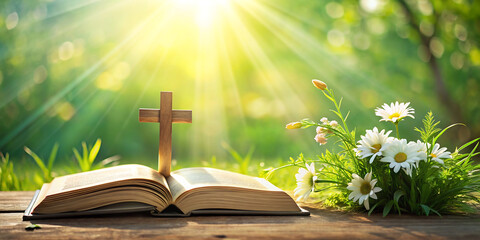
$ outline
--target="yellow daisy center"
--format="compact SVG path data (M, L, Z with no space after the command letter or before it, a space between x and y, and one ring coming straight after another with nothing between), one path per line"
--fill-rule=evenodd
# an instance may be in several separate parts
M372 153L374 153L374 154L378 152L379 152L380 148L381 150L382 145L380 144L375 144L370 147L374 148L372 149Z
M401 163L406 161L407 157L407 155L405 153L401 152L397 153L394 157L394 159L397 163Z
M437 156L436 154L432 153L429 155L434 158L438 157Z
M360 187L360 193L364 195L369 194L371 190L371 186L369 182L364 181Z
M396 118L400 117L400 114L396 112L392 114L389 116L389 119L392 119L396 117Z

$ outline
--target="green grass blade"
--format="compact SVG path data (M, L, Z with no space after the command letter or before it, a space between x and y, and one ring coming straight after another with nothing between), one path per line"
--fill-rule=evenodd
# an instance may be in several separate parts
M86 144L86 142L82 142L82 152L83 150L82 161L84 162L85 166L87 166L89 161L88 156L89 153L88 148Z
M101 139L97 139L88 156L88 161L91 166L97 156L101 146Z
M369 211L368 212L368 216L372 215L371 214L377 207L378 206L385 201L383 200L381 200L379 201L373 205Z
M49 172L51 172L53 165L54 162L56 158L59 146L59 144L57 143L55 143L54 147L53 147L49 157L48 162L47 169L48 167Z
M117 164L119 159L120 159L120 156L116 155L111 157L110 157L103 160L92 166L94 167L90 168L93 170L102 168L108 166L106 165L110 165L112 166Z
M452 124L445 128L439 133L434 138L432 142L432 147L434 146L439 137L443 135L447 130L455 126L465 126L464 124L460 123L454 123L456 124Z
M385 206L383 209L383 217L386 217L389 213L394 203L393 200L390 200Z
M458 152L459 152L472 144L479 140L480 140L480 136L479 138L477 138L469 142L462 145L458 150Z
M430 216L429 215L431 208L429 206L422 204L419 205L422 207L423 211L424 212L426 216Z
M87 171L85 170L86 168L82 157L76 148L73 148L74 155L81 170L82 171Z
M35 153L32 150L25 146L24 148L25 152L31 156L34 160L38 166L39 166L43 173L47 173L48 171L48 170L41 158Z

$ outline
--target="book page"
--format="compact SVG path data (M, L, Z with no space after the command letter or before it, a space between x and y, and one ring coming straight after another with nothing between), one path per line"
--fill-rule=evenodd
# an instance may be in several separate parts
M64 176L55 178L50 184L47 195L57 194L59 193L81 189L84 189L100 185L118 182L125 180L136 179L142 179L154 181L168 189L168 184L165 178L156 171L145 166L139 165L124 165L97 170Z
M265 179L253 177L218 169L198 167L200 168L190 168L182 169L172 172L170 177L167 178L168 183L174 200L183 193L194 188L205 187L214 187L218 186L227 187L236 187L250 189L269 191L283 191L278 188L266 180Z

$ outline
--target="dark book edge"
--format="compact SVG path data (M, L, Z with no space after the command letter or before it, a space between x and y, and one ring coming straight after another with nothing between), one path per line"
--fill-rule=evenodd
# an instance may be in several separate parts
M156 211L152 211L151 215L155 217L177 217L200 216L221 216L219 215L226 216L311 216L309 211L299 207L300 211L269 211L247 210L221 209L206 209L194 210L187 214L183 214L178 208L171 204L168 208L161 212Z
M199 216L204 215L215 215L248 216L309 216L310 212L309 211L299 207L301 211L255 211L241 210L219 209L207 209L195 210L191 212L191 215Z

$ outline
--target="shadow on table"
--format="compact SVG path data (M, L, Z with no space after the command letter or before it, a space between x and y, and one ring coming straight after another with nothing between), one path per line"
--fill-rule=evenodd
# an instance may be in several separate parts
M312 212L312 218L318 218L319 222L326 221L330 223L323 226L330 227L330 231L340 230L354 237L356 236L366 240L370 237L384 239L413 238L428 238L426 239L437 238L470 239L480 239L480 214L463 215L425 216L420 216L408 214L397 215L393 213L384 218L381 213L375 213L369 216L364 212L346 212L335 210L330 210L311 208L302 206Z
M133 213L131 214L117 214L97 216L74 217L70 218L49 219L35 220L29 221L33 224L44 225L54 225L68 227L93 228L112 228L119 229L142 230L154 229L171 228L182 228L189 224L184 217L174 218L165 218L153 217L148 213Z

